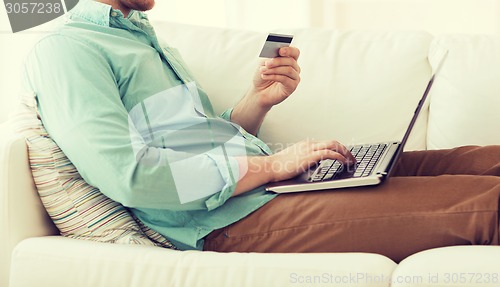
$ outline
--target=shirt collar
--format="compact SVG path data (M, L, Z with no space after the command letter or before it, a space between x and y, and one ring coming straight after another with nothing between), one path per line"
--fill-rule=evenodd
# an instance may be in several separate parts
M80 0L76 6L69 12L69 17L71 18L75 16L83 19L92 23L103 26L110 26L110 17L123 17L124 15L120 10L114 9L109 5L97 1L91 0ZM139 11L131 10L127 18L133 18L137 17L140 19L148 19L145 13Z

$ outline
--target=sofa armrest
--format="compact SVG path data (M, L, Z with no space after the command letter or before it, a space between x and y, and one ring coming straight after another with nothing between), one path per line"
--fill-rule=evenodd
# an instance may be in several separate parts
M401 262L392 275L393 287L422 286L443 286L492 287L496 287L500 285L500 246L451 246L449 247L436 248L417 253L408 257Z
M32 177L28 159L27 147L24 138L20 135L12 132L7 123L0 124L0 286L8 286L8 278L10 261L12 250L18 243L24 239L32 237L58 234L58 230L54 225L49 217L38 196Z

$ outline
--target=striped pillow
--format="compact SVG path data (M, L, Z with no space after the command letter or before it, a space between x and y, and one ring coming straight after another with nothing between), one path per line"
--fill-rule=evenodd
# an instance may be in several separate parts
M23 96L21 104L17 113L11 116L11 121L16 130L25 136L28 148L30 164L34 180L42 202L51 218L59 230L62 236L110 243L137 244L166 247L172 249L176 249L172 243L160 234L150 229L136 218L122 205L108 198L96 188L86 183L74 166L48 134L44 128L36 111L36 102L33 92Z

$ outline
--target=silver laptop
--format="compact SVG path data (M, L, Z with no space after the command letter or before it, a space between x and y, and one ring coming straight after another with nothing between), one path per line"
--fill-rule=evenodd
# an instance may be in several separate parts
M285 193L332 189L373 185L377 185L381 183L391 175L408 139L411 132L433 84L435 77L439 72L447 56L447 51L441 59L435 72L432 76L421 99L418 104L408 128L401 141L386 142L384 143L353 146L349 148L351 152L356 158L357 164L349 167L345 166L340 162L335 160L322 160L318 164L302 174L292 179L273 183L267 185L265 190L277 193Z

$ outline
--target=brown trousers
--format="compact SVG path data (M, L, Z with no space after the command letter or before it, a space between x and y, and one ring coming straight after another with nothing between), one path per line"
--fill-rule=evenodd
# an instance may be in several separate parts
M455 245L499 245L500 157L500 146L476 147L469 146L448 150L406 152L398 164L396 174L381 185L374 187L364 187L324 191L282 194L242 220L208 235L205 241L205 250L224 252L366 252L382 254L397 262L414 253L431 248Z

